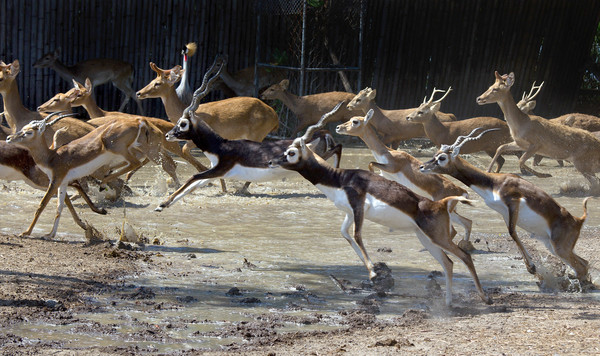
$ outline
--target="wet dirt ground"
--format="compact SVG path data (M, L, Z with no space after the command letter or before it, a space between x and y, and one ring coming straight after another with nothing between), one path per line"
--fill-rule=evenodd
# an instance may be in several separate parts
M493 297L494 305L486 305L479 299L465 266L454 257L453 307L444 305L444 278L439 265L418 242L414 234L367 223L362 234L373 262L382 262L390 268L394 286L388 292L378 292L368 283L366 269L338 231L344 215L314 187L300 178L250 185L251 196L220 192L220 185L199 189L159 214L152 209L174 189L167 187L165 175L152 165L135 174L129 185L133 193L114 203L101 203L110 213L102 217L86 210L78 200L76 206L82 217L100 231L106 241L89 244L84 234L65 211L55 241L39 239L51 229L55 199L46 210L31 237L21 238L15 236L26 228L43 193L18 182L0 183L0 256L0 353L5 354L94 354L98 355L227 353L292 355L303 354L568 354L600 354L600 293L592 290L584 293L564 275L571 272L540 243L520 232L539 269L547 275L541 288L536 277L528 274L500 216L488 209L474 192L470 196L478 202L472 207L460 207L460 213L474 220L472 240L476 248L473 259L484 288ZM582 216L582 194L567 196L559 193L564 185L577 186L585 181L572 167L558 168L553 160L544 160L539 170L553 174L549 179L528 178L550 193L575 216ZM591 263L591 279L597 283L600 275L597 262L600 249L600 212L596 198L588 203L589 216L575 251ZM342 166L346 168L366 167L372 156L365 148L345 149ZM141 244L116 242L124 225L130 239L141 235ZM181 162L177 170L183 181L193 173L189 166ZM482 155L465 157L482 168L490 161ZM432 149L408 151L423 160L432 156ZM509 156L505 172L515 172L516 159ZM243 184L231 181L228 188L233 192ZM460 229L455 241L463 236Z

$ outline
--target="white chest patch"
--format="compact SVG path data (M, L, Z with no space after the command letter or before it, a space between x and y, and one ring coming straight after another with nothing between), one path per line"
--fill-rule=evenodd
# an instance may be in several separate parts
M543 217L529 207L525 199L521 198L519 206L519 216L517 222L517 226L536 236L542 240L549 238L551 233L548 223ZM509 214L508 209L501 199L499 195L491 190L474 186L470 186L475 192L483 198L487 206L501 214L508 225Z
M401 211L377 199L368 193L365 199L364 207L365 219L366 219L393 229L416 229L416 224L412 219ZM344 191L343 190L317 184L316 187L327 196L327 198L334 202L335 206L339 209L347 213L351 214L352 212L351 206Z

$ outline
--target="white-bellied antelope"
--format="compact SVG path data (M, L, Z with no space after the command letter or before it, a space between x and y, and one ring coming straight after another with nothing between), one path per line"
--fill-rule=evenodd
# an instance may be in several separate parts
M366 144L371 151L377 162L369 162L369 169L372 173L375 168L380 169L383 177L396 181L416 193L433 200L438 200L450 196L463 196L468 198L467 191L459 187L446 178L440 175L432 175L424 174L419 171L422 162L408 153L401 150L393 150L383 144L370 123L373 116L373 110L369 110L365 117L357 116L336 127L336 132L340 134L360 137ZM465 251L473 250L474 248L469 240L471 232L472 221L454 211L450 214L452 221L462 226L465 230L465 238L457 244Z
M368 171L356 169L341 169L332 167L310 150L302 138L298 138L281 156L270 163L271 167L282 167L299 173L333 201L337 208L346 214L341 230L342 235L351 245L365 265L371 279L378 276L362 242L362 230L364 219L399 230L413 229L422 244L443 267L446 278L446 304L450 306L452 299L452 287L453 263L445 251L455 255L465 263L474 281L480 296L484 302L491 304L491 300L482 289L471 256L452 242L450 218L449 214L455 207L458 202L471 203L467 198L460 196L450 196L438 201L432 201L413 192L401 184ZM354 240L349 233L349 229L354 222Z
M524 179L512 174L487 173L473 166L459 156L461 147L469 141L479 139L487 130L474 137L476 129L470 135L459 137L451 146L443 145L430 161L426 162L421 168L422 173L430 173L447 174L459 180L472 189L484 199L486 205L501 214L506 223L509 233L519 248L529 273L535 274L536 268L529 254L519 239L516 229L517 225L540 239L546 246L548 250L574 269L579 280L583 281L587 278L588 270L588 262L575 254L573 250L579 237L581 228L587 216L586 204L588 199L583 199L583 216L579 218L573 216L547 193Z
M61 213L65 203L66 189L70 182L89 175L107 166L116 170L103 178L108 181L142 165L141 159L153 156L161 148L159 143L147 140L155 135L149 135L147 131L153 129L152 125L141 119L136 122L132 120L116 122L99 127L88 134L56 149L51 149L46 141L44 133L46 126L50 126L54 122L47 122L53 115L49 115L46 119L32 122L24 127L18 132L9 136L6 141L11 144L15 144L29 150L36 164L50 179L50 183L29 227L21 236L30 235L40 215L47 205L51 197L58 193L57 210L52 230L47 236L52 239L56 233ZM59 116L55 121L63 118Z

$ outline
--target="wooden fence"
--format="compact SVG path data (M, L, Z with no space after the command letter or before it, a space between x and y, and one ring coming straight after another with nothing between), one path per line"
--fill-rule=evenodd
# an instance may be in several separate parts
M389 109L415 107L435 88L453 87L454 91L444 102L442 110L455 113L459 118L483 115L501 116L497 105L476 106L474 99L494 81L494 70L504 73L514 70L517 80L512 94L517 98L535 81L546 83L538 98L537 114L555 116L572 110L580 87L583 70L600 16L600 1L590 0L364 0L366 4L362 82L377 89L379 106ZM0 58L6 63L19 58L22 69L18 81L25 107L34 108L58 92L71 87L52 70L32 68L34 61L50 50L62 47L62 62L70 64L86 59L104 57L130 61L135 67L134 89L140 89L155 76L147 64L152 61L162 68L168 68L181 63L180 49L189 41L197 41L199 53L191 59L191 83L199 86L203 71L218 53L228 53L230 72L253 65L256 45L255 1L245 0L0 0ZM99 106L115 111L124 97L108 84L96 89ZM143 103L147 113L159 117L166 117L159 99L147 99ZM342 90L339 81L332 80L329 89L320 82L319 91ZM287 47L269 36L267 32L260 44ZM342 48L340 52L355 53L354 49ZM335 31L328 42L336 44ZM129 104L128 111L136 112L135 105ZM324 7L337 0L327 0Z

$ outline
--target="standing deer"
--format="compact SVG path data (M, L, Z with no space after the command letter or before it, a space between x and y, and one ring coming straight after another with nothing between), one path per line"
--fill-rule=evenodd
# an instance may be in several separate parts
M255 86L255 67L253 66L242 69L232 74L227 71L226 65L228 58L225 54L218 56L225 64L223 70L221 71L220 78L226 86L232 90L237 96L241 96L254 97L256 93ZM280 70L269 68L259 67L258 72L258 91L260 92L264 89L284 79L284 73ZM318 122L318 117L317 119L314 123Z
M340 134L360 137L366 144L371 151L377 162L370 162L368 167L371 172L376 168L381 170L381 175L386 178L398 182L418 194L433 200L438 200L450 196L463 196L468 199L467 191L457 186L447 179L440 175L430 175L424 174L419 171L422 162L406 152L399 150L392 150L383 144L370 123L373 116L373 110L369 110L366 116L362 117L357 116L336 127L336 132ZM465 237L457 245L466 251L475 250L469 240L472 226L472 221L453 211L450 215L452 221L462 226L465 230Z
M176 89L177 96L182 102L186 107L191 103L193 92L189 84L189 68L188 66L189 58L193 56L197 49L197 44L193 42L187 44L181 52L183 59L183 68L182 70L183 74L179 85Z
M60 61L60 47L54 51L46 53L33 64L34 68L50 68L54 70L65 80L70 83L74 79L81 83L87 78L91 79L93 85L96 86L109 82L125 94L125 98L118 111L123 111L125 107L131 98L135 101L141 114L144 115L144 111L141 103L135 95L135 91L133 88L133 78L134 70L132 64L119 60L102 58L86 60L71 66L67 66Z
M486 173L470 164L459 156L461 148L467 142L480 139L488 130L482 132L477 136L473 136L478 129L474 129L468 136L459 136L452 145L443 145L430 161L426 162L421 168L421 172L428 173L447 174L457 179L480 195L484 200L486 205L502 215L508 228L509 233L519 249L529 273L536 274L536 268L529 254L518 237L516 227L519 226L544 242L548 250L574 269L579 280L583 281L588 278L588 262L575 254L573 250L580 234L581 228L587 216L586 205L588 198L583 201L583 214L581 218L573 217L565 208L561 206L547 193L524 179L512 174Z
M375 102L376 90L367 87L359 92L350 102L347 106L349 110L361 110L362 114L366 114L370 109L374 110L374 114L372 124L380 136L381 134L382 141L386 146L397 147L401 141L407 140L413 138L426 137L423 125L416 123L407 121L405 117L415 110L414 108L409 109L389 110L379 108ZM455 115L439 112L441 121L452 121L456 120Z
M409 229L415 232L420 242L443 267L446 278L446 304L450 306L452 299L452 287L453 263L445 252L449 252L457 257L467 266L482 300L491 305L491 300L482 289L471 256L453 243L451 233L450 214L459 202L470 203L464 196L451 196L438 201L432 201L413 192L406 187L394 181L389 180L371 172L362 170L333 168L309 149L302 138L297 138L280 157L271 161L270 166L274 168L281 167L297 172L309 181L332 201L336 207L346 214L341 230L342 235L351 245L369 272L369 278L372 279L378 276L362 242L362 230L364 219L395 229L404 230ZM354 238L350 237L349 229L354 223Z
M290 137L295 138L298 133L307 127L318 122L322 115L328 111L334 106L341 101L348 103L355 95L351 93L334 91L330 92L301 96L294 95L287 90L289 86L289 80L285 79L280 82L269 87L261 94L261 99L266 100L273 100L277 99L281 101L295 114L298 119L298 123ZM330 118L330 122L345 121L356 115L361 113L357 110L351 110L345 107L338 111L335 115Z
M490 157L494 157L498 147L504 144L513 141L507 123L494 117L479 117L463 120L451 122L441 122L439 119L439 111L441 103L450 92L451 88L446 91L434 89L429 100L424 99L423 103L416 109L407 116L407 121L422 124L426 135L438 148L445 144L449 144L455 141L458 136L469 134L475 128L489 129L494 128L499 129L491 132L485 140L477 141L471 141L464 146L463 153L474 153L482 151L486 152ZM504 162L504 158L498 157L496 172L499 172ZM446 93L439 100L433 101L436 92Z
M594 173L600 171L600 156L596 153L600 151L600 141L587 131L558 124L539 118L529 116L521 111L516 104L510 90L515 81L514 72L504 76L495 71L496 82L476 100L479 105L498 103L510 128L511 135L518 146L525 150L519 161L519 165L522 172L531 173L539 177L549 177L549 174L540 173L527 166L525 162L536 153L556 159L569 160L581 174L589 181L591 189L594 190L600 187L598 180ZM502 151L503 147L510 146L514 147L514 143L509 143L499 147L492 162L494 162Z

